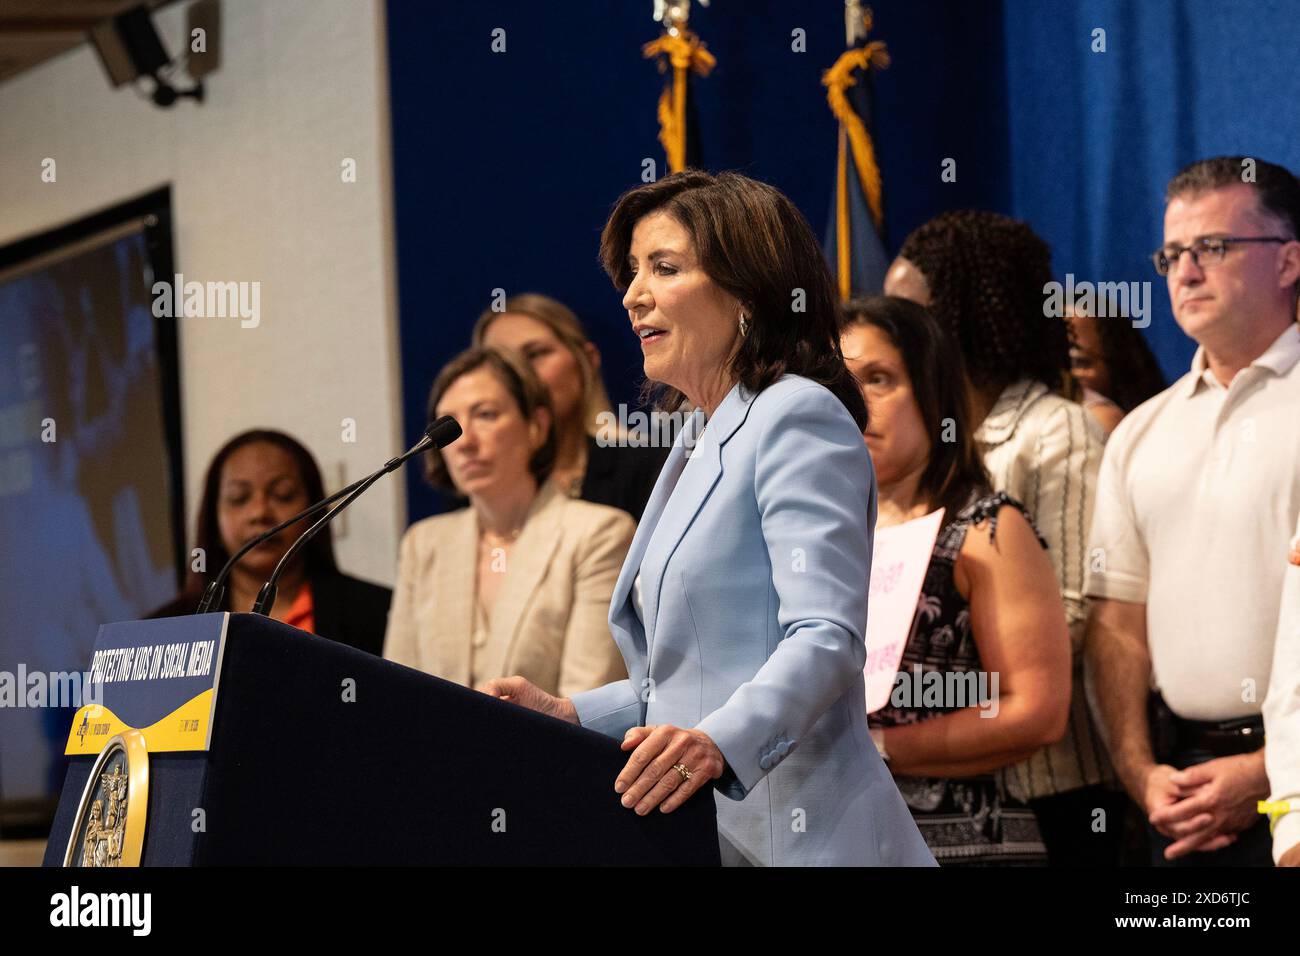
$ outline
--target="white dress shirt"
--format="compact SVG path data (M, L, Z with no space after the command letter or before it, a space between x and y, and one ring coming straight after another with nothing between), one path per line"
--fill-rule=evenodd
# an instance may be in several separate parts
M1288 563L1285 568L1284 579L1269 687L1263 706L1266 739L1265 760L1272 801L1290 801L1296 810L1279 818L1273 831L1273 854L1275 863L1291 847L1300 843L1300 564ZM1291 546L1293 552L1300 547L1300 522Z

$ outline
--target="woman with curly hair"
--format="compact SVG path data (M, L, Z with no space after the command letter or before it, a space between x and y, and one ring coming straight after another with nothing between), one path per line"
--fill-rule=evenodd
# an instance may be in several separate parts
M929 306L963 353L974 435L995 490L1022 502L1046 541L1060 587L1073 652L1070 724L1065 737L1007 770L1011 791L1033 805L1052 864L1115 865L1126 800L1113 787L1113 772L1090 717L1083 688L1082 643L1088 608L1084 595L1088 532L1105 434L1095 419L1078 403L1083 391L1070 373L1071 335L1066 321L1044 309L1044 288L1052 279L1050 248L1026 223L986 211L945 212L908 235L886 277L884 291ZM1094 832L1092 824L1098 807L1107 809L1108 823L1105 833Z

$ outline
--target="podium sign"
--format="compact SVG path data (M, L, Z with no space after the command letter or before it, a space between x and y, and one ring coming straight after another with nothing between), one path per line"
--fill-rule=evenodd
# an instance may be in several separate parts
M218 683L229 616L225 612L189 617L107 624L100 627L89 670L92 701L84 703L75 715L64 752L68 756L98 755L110 739L136 730L142 735L149 752L206 751L210 746Z

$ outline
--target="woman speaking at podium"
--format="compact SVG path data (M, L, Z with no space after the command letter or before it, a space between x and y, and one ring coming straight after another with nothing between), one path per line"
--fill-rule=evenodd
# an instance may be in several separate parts
M612 786L624 806L637 813L670 812L707 784L715 790L722 863L736 865L935 865L868 734L863 679L865 626L876 495L870 458L861 437L868 411L839 351L835 292L817 241L794 205L776 189L736 174L687 171L632 190L620 198L601 236L602 265L624 294L631 330L641 340L646 378L659 386L659 407L694 406L659 476L613 593L608 622L630 677L568 698L551 696L519 676L487 681L481 690L620 739L630 758Z

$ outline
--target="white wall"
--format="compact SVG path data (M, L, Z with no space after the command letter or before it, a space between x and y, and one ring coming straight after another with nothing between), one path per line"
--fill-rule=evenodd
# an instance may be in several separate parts
M221 69L207 79L207 101L159 109L127 87L113 91L93 49L86 45L0 85L0 245L171 183L177 268L188 280L261 282L261 320L258 328L242 328L238 318L179 318L189 535L203 472L213 452L235 432L254 426L279 427L300 438L318 456L330 491L376 467L400 449L401 437L385 39L382 2L372 0L223 0ZM398 537L406 519L401 479L389 476L348 511L336 549L344 570L385 583L393 581ZM184 46L184 3L157 15L159 31L173 55ZM57 182L42 183L40 165L47 156L56 160ZM357 182L342 182L343 159L356 159ZM344 442L341 421L356 420L356 442Z

